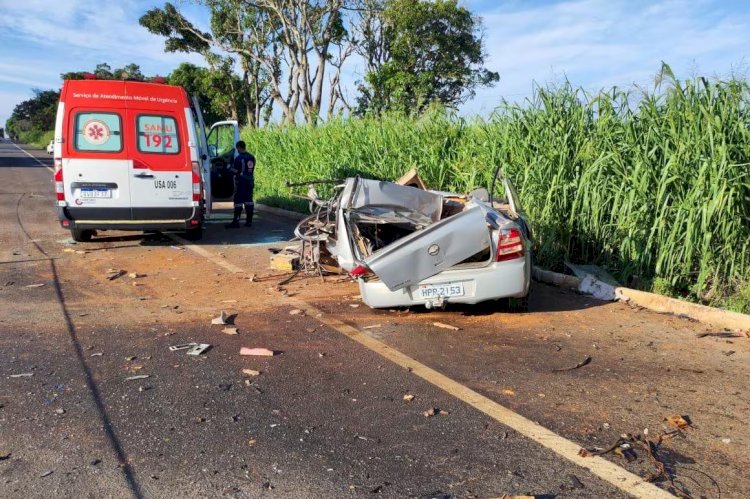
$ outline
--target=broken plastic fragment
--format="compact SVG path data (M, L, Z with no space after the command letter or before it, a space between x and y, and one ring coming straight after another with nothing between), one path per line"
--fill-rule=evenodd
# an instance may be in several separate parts
M275 351L264 348L252 348L242 347L240 350L240 355L249 356L275 356Z
M228 319L229 316L223 311L221 311L220 316L216 317L217 318L212 319L211 324L214 325L225 325L229 324Z
M433 326L440 328L456 331L460 330L460 328L458 327L443 323L439 322L433 322Z

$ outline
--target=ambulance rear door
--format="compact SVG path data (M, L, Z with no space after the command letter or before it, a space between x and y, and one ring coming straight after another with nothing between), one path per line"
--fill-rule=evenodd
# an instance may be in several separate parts
M64 142L60 144L63 188L71 217L79 221L94 221L105 220L114 221L131 219L130 164L128 157L128 148L123 136L126 117L124 110L118 109L95 109L84 107L74 107L70 109L64 108L67 115L64 121L65 137Z
M133 219L146 221L187 220L193 216L193 204L192 167L184 113L178 111L129 109L127 113L129 122L133 124L135 135L130 153L132 164L130 172L131 200Z

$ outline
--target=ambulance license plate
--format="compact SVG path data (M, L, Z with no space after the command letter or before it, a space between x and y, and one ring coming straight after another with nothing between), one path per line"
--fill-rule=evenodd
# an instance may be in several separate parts
M85 188L81 190L81 198L111 198L112 196L111 189L99 188L94 189L92 188Z
M425 299L444 297L449 297L464 296L464 288L463 283L448 283L442 284L420 285L419 288L419 294L420 298Z

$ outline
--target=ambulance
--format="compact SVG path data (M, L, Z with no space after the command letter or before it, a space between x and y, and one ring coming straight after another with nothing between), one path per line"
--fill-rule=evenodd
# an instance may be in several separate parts
M212 201L232 198L234 181L227 170L236 155L235 146L240 137L237 121L224 121L213 124L207 132L197 100L189 97L184 88L165 84L161 78L149 82L98 80L87 74L85 80L64 80L57 112L53 151L55 185L58 217L62 227L69 230L74 241L88 241L100 231L112 230L165 231L184 231L189 239L201 238L204 222L211 214Z

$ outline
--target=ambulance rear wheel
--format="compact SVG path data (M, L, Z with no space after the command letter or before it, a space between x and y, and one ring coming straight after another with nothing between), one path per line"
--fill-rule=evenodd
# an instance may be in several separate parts
M70 229L72 239L77 242L87 242L91 241L93 234L93 230L77 229Z
M202 239L203 233L203 228L200 226L186 230L185 234L185 238L190 241L197 241Z

